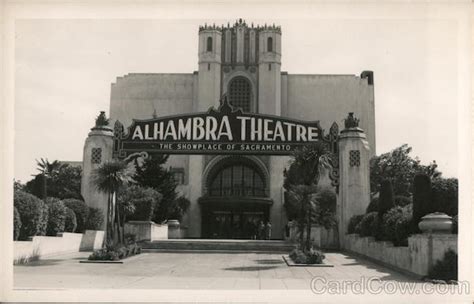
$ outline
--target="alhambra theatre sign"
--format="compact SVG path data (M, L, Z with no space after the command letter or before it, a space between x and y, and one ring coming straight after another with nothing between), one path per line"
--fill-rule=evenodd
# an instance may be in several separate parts
M142 151L171 154L249 154L288 155L301 145L313 143L323 140L323 131L318 121L308 122L268 115L244 113L239 109L233 109L225 99L218 109L211 108L208 112L158 118L147 120L134 120L126 133L120 122L115 124L115 152L118 157L126 157L131 154Z

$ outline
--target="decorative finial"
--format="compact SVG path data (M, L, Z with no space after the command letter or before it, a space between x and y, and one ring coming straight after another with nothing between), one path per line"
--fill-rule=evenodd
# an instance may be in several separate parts
M351 128L357 128L359 125L359 119L355 117L353 112L349 112L348 116L345 120L344 118L344 124L346 129Z
M95 127L108 126L109 124L109 119L106 118L105 111L100 111L100 113L98 117L96 118L95 123Z
M155 120L158 116L157 115L156 109L154 109L152 116Z

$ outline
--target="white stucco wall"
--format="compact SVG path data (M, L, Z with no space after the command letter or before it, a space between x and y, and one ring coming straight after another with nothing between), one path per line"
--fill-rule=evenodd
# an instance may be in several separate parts
M360 127L364 130L371 149L371 155L375 155L375 125L374 102L374 89L373 85L368 85L367 79L362 79L354 75L290 75L283 75L282 80L287 79L287 83L282 86L282 93L287 92L286 98L287 102L282 107L287 116L292 118L304 120L319 120L323 129L327 132L333 122L337 122L340 130L343 128L343 119L347 117L347 112L354 112L356 117L360 118ZM285 97L282 96L282 101L285 102Z
M138 119L149 119L153 117L154 110L158 116L164 116L188 113L193 111L193 99L194 79L193 74L147 74L128 74L122 77L118 77L115 83L113 83L111 88L110 115L112 125L118 118L126 128L130 125L133 118Z

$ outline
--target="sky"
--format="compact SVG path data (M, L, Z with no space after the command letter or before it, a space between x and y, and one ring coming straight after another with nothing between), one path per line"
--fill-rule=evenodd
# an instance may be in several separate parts
M46 158L50 160L78 161L82 159L84 141L100 110L109 111L110 88L115 79L128 73L191 73L197 69L197 49L198 27L206 22L220 24L234 21L240 17L255 24L274 23L282 26L282 70L292 74L358 74L365 69L375 71L376 153L381 154L406 143L413 147L412 156L418 156L424 164L436 160L445 177L457 176L458 128L458 115L459 73L458 66L459 46L458 25L455 20L447 18L432 19L410 18L395 19L373 18L364 19L316 18L246 18L242 15L234 18L213 19L25 19L16 21L15 30L14 178L26 182L37 172L35 159Z

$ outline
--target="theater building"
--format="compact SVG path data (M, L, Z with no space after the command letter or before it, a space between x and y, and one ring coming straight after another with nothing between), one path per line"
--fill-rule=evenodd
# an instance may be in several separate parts
M198 30L197 41L189 43L198 43L197 70L188 74L150 73L133 73L118 77L111 87L110 112L111 124L118 120L126 127L131 125L133 119L144 120L160 117L206 112L211 108L217 109L221 106L222 96L226 96L231 107L246 113L288 118L297 121L319 121L319 125L327 134L334 122L340 126L349 112L354 112L360 120L360 128L364 130L371 157L375 152L374 82L372 72L364 71L359 75L293 74L281 70L282 60L286 60L282 46L282 29L278 26L255 26L239 20L232 25L222 26L203 25ZM249 153L218 153L172 154L167 164L174 173L179 185L179 191L191 201L191 206L181 224L189 238L249 238L248 225L249 221L262 220L272 222L272 239L282 239L287 220L284 208L283 170L288 167L289 155L269 154L254 150ZM86 172L113 156L100 154L104 148L111 149L111 142L94 141L94 136L100 133L92 130L84 149L84 168ZM83 196L89 205L101 207L97 195L84 177L82 188ZM247 127L254 127L255 134L263 132L264 123L251 122L249 118ZM131 130L136 138L144 137L143 130ZM163 131L158 123L155 135L160 136ZM225 127L219 126L213 129L225 132ZM265 149L260 146L249 146L248 149ZM312 132L309 128L304 134L310 138ZM319 58L307 58L308 61L324 60ZM322 183L331 183L326 177Z

